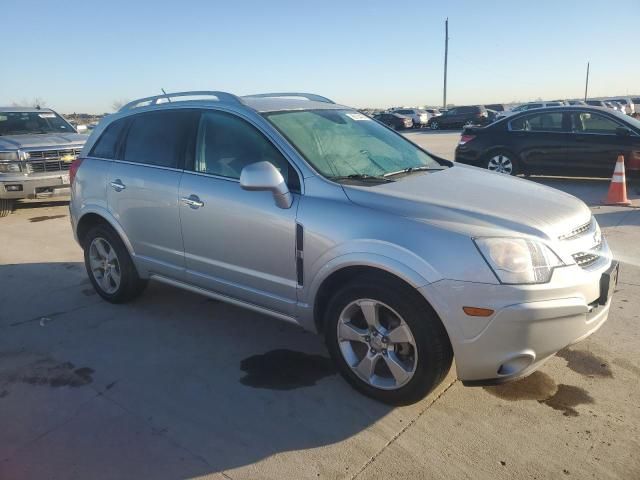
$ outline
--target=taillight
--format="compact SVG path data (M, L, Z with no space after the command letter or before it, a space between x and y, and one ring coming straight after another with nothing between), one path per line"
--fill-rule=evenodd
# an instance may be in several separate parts
M466 135L462 134L460 139L459 141L459 145L463 145L473 140L476 136L474 135Z
M83 158L76 158L71 164L69 168L69 175L70 185L73 185L77 172L83 161Z

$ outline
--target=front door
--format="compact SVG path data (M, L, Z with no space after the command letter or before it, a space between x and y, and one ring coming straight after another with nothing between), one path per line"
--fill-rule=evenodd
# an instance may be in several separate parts
M298 176L277 148L251 124L235 115L215 110L205 110L201 116L194 162L182 178L180 189L180 214L185 253L186 271L185 277L187 282L215 292L290 316L295 312L297 282L295 251L296 214L300 195L294 194L294 204L288 209L278 208L269 192L242 190L239 184L241 169L254 162L269 161L279 169L290 185L295 184Z
M568 156L568 162L577 169L600 175L610 176L613 172L618 155L624 155L627 161L627 167L629 167L631 156L632 144L635 138L629 131L629 135L621 135L617 133L619 128L625 129L624 125L605 115L596 112L576 111L572 113L572 133L567 144Z

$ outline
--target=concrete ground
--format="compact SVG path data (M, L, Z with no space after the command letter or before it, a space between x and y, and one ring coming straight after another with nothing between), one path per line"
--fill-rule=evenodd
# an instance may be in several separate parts
M432 395L411 407L390 408L358 395L334 372L320 338L273 319L154 283L143 296L132 304L116 306L105 303L92 290L83 267L81 252L72 239L66 205L62 202L24 204L10 217L0 220L0 479L170 479L193 478L237 479L396 478L542 479L551 478L640 479L640 209L599 206L608 186L607 180L533 179L580 196L591 206L623 266L609 321L592 337L559 353L538 372L516 383L490 388L464 388L451 373ZM451 159L458 133L409 133L410 138ZM640 198L637 185L629 190L637 206Z

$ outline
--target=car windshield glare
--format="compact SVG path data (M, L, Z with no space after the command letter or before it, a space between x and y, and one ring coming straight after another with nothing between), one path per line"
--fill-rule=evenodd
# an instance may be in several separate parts
M0 135L17 135L47 133L75 133L73 129L67 122L54 112L48 111L43 111L39 112L0 112Z
M380 176L405 169L428 168L440 169L442 165L429 155L415 145L371 118L355 111L334 109L276 112L266 113L265 117L283 134L319 173L326 177L335 179L354 178L358 176Z

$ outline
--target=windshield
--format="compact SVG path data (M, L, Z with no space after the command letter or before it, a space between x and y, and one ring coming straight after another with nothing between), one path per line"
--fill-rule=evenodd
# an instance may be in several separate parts
M377 177L407 169L444 168L436 160L400 135L395 133L376 121L360 113L350 110L308 110L304 111L273 112L265 114L266 118L289 140L316 170L326 177L335 179L353 176L373 176Z
M54 112L46 111L40 112L0 112L0 135L17 135L28 134L51 133L75 133L72 127L67 122Z

